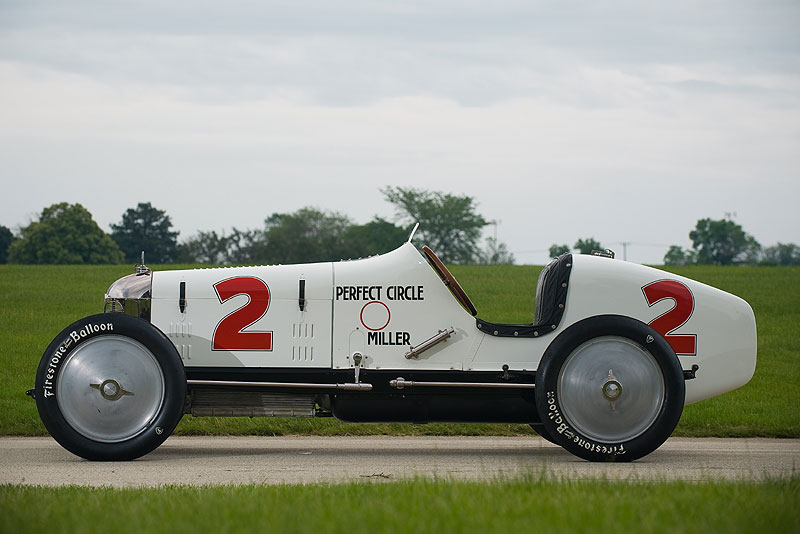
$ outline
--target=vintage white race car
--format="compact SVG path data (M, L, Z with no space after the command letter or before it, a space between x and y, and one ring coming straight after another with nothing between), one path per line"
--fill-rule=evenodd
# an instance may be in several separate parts
M507 422L531 424L542 436L585 459L595 461L631 461L651 453L669 437L680 419L683 406L745 385L754 373L756 358L756 326L752 308L740 298L695 281L655 269L602 256L565 254L549 263L540 274L535 297L535 321L530 324L495 324L482 319L451 273L427 246L421 254L410 240L391 253L365 259L312 264L217 268L152 272L144 266L112 284L105 297L105 313L85 317L63 330L46 349L38 369L33 394L44 426L65 449L90 460L126 460L150 453L169 436L183 415L309 417L330 415L351 422Z

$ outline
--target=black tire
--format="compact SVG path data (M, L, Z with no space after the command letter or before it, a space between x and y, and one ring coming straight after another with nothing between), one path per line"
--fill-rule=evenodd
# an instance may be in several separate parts
M146 321L123 313L104 313L83 318L66 328L50 343L41 360L36 375L35 396L40 417L53 438L67 450L88 460L111 461L135 459L152 451L170 435L182 416L186 392L186 379L182 362L174 346L162 332Z
M671 435L681 416L685 398L685 382L678 358L666 340L648 325L629 317L605 315L585 319L571 326L557 337L545 351L536 375L536 405L545 429L556 443L575 455L590 461L624 462L638 459L654 451Z
M554 444L558 444L545 428L544 423L530 423L529 426L541 437L547 441Z

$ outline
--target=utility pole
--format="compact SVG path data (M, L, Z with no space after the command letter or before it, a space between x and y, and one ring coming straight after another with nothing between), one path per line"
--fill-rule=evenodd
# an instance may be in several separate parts
M621 244L623 247L623 260L626 261L627 261L627 247L632 243L630 242L621 242Z
M498 231L498 225L502 223L502 219L493 219L488 223L494 226L494 242L497 243Z

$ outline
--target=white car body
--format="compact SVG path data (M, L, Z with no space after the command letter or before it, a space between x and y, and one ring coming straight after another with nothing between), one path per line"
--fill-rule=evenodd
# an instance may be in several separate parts
M754 313L744 300L707 285L646 266L591 255L574 255L564 316L552 333L535 338L496 337L475 327L477 322L455 299L415 247L408 242L395 251L371 258L333 263L202 269L153 272L151 321L173 341L186 367L225 367L353 369L355 352L363 355L363 369L406 371L423 370L498 371L505 364L511 369L534 371L551 341L578 320L596 315L619 314L648 323L676 309L676 298L664 298L650 306L641 288L658 281L671 280L686 285L694 299L691 314L670 335L696 336L696 354L678 354L682 369L689 371L696 364L700 369L695 380L687 381L686 403L692 403L740 387L749 381L755 370L756 337ZM267 312L245 328L244 332L272 332L272 350L212 350L212 337L221 320L245 306L251 299L244 292L221 303L214 284L237 277L252 277L263 281L271 292ZM456 331L449 339L414 358L405 358L409 348L448 328ZM306 307L299 309L298 280L305 280ZM182 313L178 304L181 283L185 283L186 305Z

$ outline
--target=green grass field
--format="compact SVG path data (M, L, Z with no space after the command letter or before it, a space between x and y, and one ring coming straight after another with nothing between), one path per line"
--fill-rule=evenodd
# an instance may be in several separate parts
M796 532L800 521L800 476L762 482L638 482L553 480L545 476L531 476L507 481L467 482L420 480L386 483L353 483L332 485L280 486L167 487L158 489L60 488L0 486L0 532L8 532L274 532L362 533L383 532L446 533L577 532L697 533L720 532Z
M800 437L800 412L796 408L800 393L800 364L795 353L800 345L800 268L760 267L686 267L673 271L741 296L754 307L758 326L759 359L754 379L742 389L686 407L675 435L692 436L741 436ZM132 271L129 266L34 266L0 265L0 356L3 366L0 376L0 435L41 435L47 433L39 420L34 401L23 394L32 385L39 359L50 340L63 328L80 317L102 311L104 292L112 281ZM394 425L349 424L329 419L226 419L185 417L178 429L179 434L244 434L267 435L305 434L525 434L533 432L525 425L454 425L450 424ZM498 322L525 322L533 319L533 297L539 268L527 266L456 266L452 270L479 309L481 317Z

